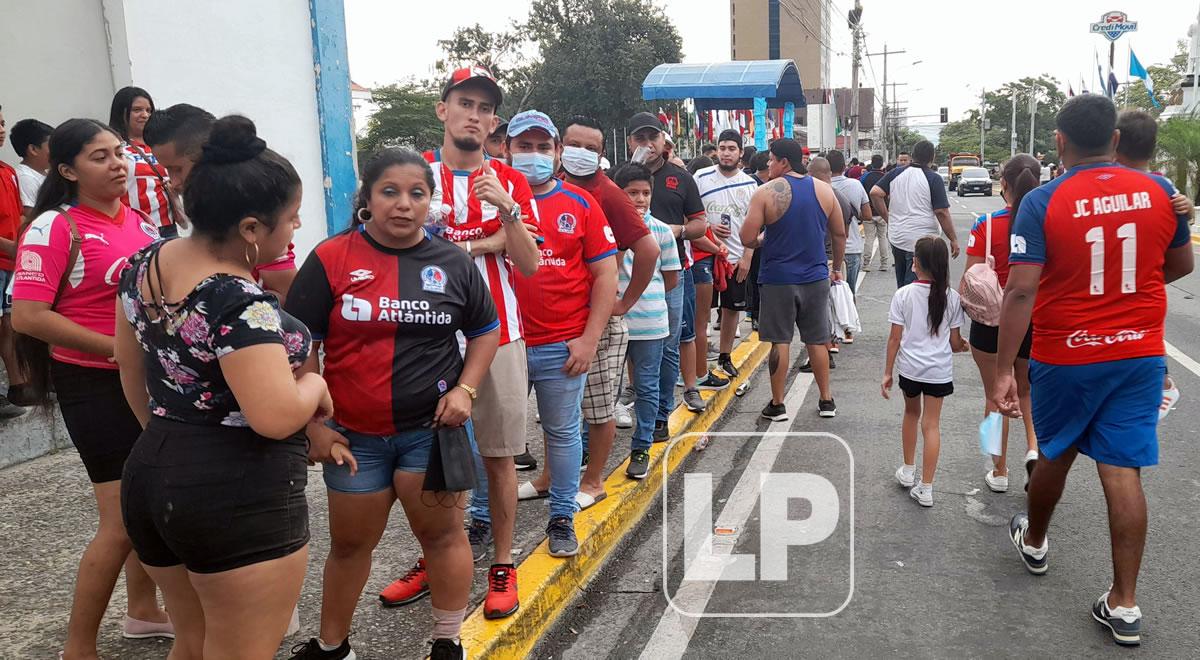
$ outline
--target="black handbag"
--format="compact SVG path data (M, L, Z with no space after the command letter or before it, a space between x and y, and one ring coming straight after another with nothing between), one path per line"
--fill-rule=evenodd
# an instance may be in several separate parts
M475 460L469 436L465 426L458 427L443 427L436 429L424 480L423 490L435 492L459 492L473 489L476 485Z

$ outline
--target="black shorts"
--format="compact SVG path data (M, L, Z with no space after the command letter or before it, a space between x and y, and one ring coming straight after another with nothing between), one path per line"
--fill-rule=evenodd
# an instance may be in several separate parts
M737 282L737 267L735 266L726 281L726 286L725 290L720 292L719 299L719 307L723 309L741 312L747 309L749 282L749 277L743 282Z
M972 320L969 332L969 344L976 349L985 353L994 354L998 353L998 327L985 325ZM1030 359L1032 342L1032 326L1030 326L1018 351L1018 359Z
M941 383L927 383L911 380L901 375L899 378L899 387L904 394L906 398L914 398L923 394L928 396L942 398L951 395L954 391L954 387L953 382Z
M79 454L92 483L104 483L120 480L127 457L143 428L129 406L122 389L118 370L87 367L52 360L50 368L60 410L68 433Z
M154 417L132 450L123 475L121 500L124 523L138 557L146 565L160 567L182 565L195 573L216 573L287 556L307 545L309 538L308 511L305 488L307 482L306 443L301 435L282 441L266 439L248 428L186 424Z

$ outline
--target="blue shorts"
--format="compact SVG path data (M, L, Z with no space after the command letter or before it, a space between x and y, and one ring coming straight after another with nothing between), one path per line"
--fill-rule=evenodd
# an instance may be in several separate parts
M695 285L713 284L714 280L713 272L715 260L713 256L709 256L702 259L696 260L691 268Z
M683 304L680 337L680 343L690 343L695 341L696 337L695 321L696 305L696 295L692 268L683 270L682 280Z
M336 425L331 426L350 441L350 449L358 464L358 473L351 477L349 464L339 466L335 463L322 464L324 481L328 489L339 492L355 494L372 493L394 488L394 472L422 473L426 471L436 430L429 428L420 428L385 436L380 436L357 433ZM472 424L469 419L466 428L473 447L475 443Z
M1158 408L1162 398L1162 384L1166 369L1164 356L1109 361L1095 364L1062 366L1030 360L1030 373L1033 421L1041 453L1051 460L1058 458L1072 446L1099 463L1122 467L1144 467L1158 463L1158 441L1157 436Z

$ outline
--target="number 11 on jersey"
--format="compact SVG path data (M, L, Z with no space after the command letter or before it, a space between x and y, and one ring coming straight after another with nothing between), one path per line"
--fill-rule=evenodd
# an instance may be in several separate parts
M1127 223L1117 228L1116 235L1121 242L1121 293L1127 294L1136 292L1136 281L1137 227L1135 223ZM1104 226L1095 226L1085 234L1085 241L1091 244L1091 265L1090 294L1096 296L1104 295L1105 247Z

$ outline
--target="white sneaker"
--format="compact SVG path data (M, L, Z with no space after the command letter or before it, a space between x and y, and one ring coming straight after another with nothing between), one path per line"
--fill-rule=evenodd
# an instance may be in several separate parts
M631 412L631 406L626 406L617 402L615 412L616 428L627 429L633 428L634 424L633 418Z
M933 507L932 485L923 483L912 487L909 492L910 496L915 500L923 507Z
M289 637L299 632L300 625L298 608L298 604L293 611L288 627L285 632L285 637Z
M896 479L900 485L906 488L912 488L915 482L915 469L911 471L906 471L905 466L901 465L897 470L895 474Z
M985 475L985 481L990 490L994 492L1001 493L1008 491L1008 475L1000 476L994 475L994 470L988 469Z
M1158 416L1158 420L1162 421L1176 405L1182 395L1179 390L1172 381L1171 388L1163 390Z

